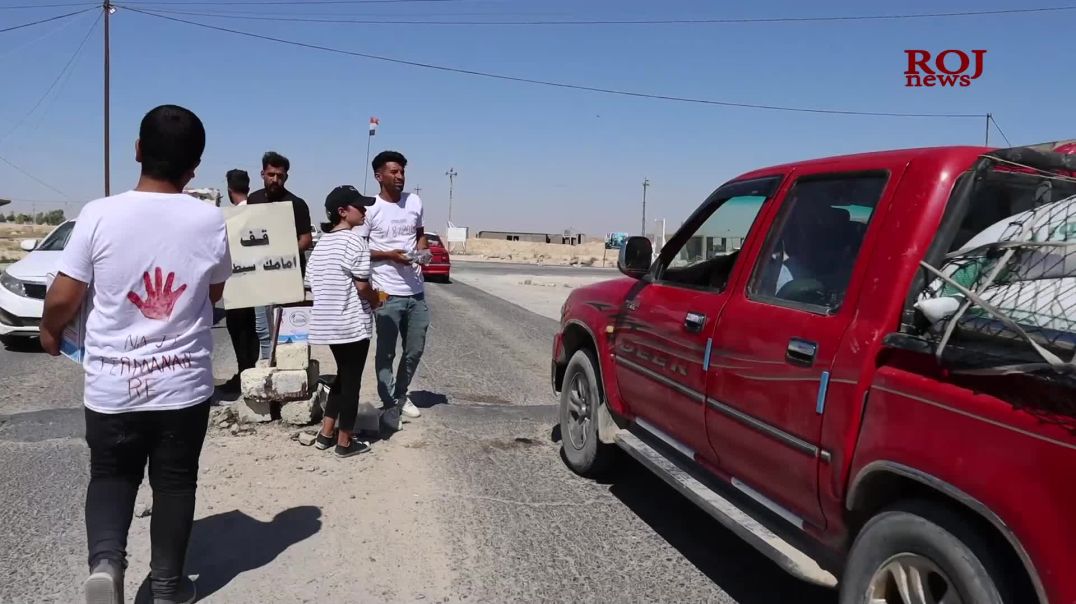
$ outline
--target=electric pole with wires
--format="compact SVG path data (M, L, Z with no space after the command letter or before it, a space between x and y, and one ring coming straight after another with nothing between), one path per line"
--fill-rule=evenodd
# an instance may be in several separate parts
M450 182L449 197L448 222L450 226L454 226L452 222L453 193L454 185L454 178L459 175L452 167L445 173L449 178Z
M110 195L110 17L117 9L107 0L102 3L104 26L104 80L103 84L104 92L103 144L104 160L104 193L106 197Z

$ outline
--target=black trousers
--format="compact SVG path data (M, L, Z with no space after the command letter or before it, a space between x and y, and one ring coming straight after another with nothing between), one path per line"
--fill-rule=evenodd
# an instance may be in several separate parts
M254 367L260 355L260 345L256 329L255 314L255 308L241 308L226 310L226 325L236 356L239 373Z
M361 383L361 378L369 351L370 339L366 339L355 342L329 345L336 362L337 372L326 403L325 416L336 420L338 426L345 430L353 430L356 421Z
M90 449L91 476L86 498L85 514L90 568L106 558L126 567L126 545L137 493L148 461L153 500L151 523L151 583L155 597L168 597L174 595L182 575L193 520L200 453L206 434L210 405L209 401L180 410L127 412L118 414L104 414L85 409L86 439Z

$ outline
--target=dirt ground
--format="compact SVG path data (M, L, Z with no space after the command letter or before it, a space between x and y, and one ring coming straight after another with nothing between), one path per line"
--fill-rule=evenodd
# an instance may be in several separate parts
M20 241L27 239L40 239L56 227L49 225L17 225L9 223L0 223L0 263L11 263L23 258L27 253L20 248Z
M452 244L451 251L453 258L511 262L533 264L561 265L604 266L615 266L618 250L606 250L603 242L592 242L574 246L558 244L551 244L471 238L464 244Z
M314 433L317 427L299 428L284 426L279 422L258 425L234 435L214 418L202 452L196 527L187 557L190 561L212 560L212 565L187 569L195 576L201 597L208 601L277 602L312 602L345 594L354 601L402 602L435 601L452 592L453 564L440 521L415 522L410 519L436 517L440 499L428 460L421 450L429 443L422 421L409 423L389 440L373 443L372 452L344 461L293 440L300 431ZM129 553L140 572L148 559L151 497L148 483L142 484L130 535ZM372 363L366 363L360 400L376 401L376 382ZM312 347L312 356L319 360L322 376L337 371L327 347ZM146 575L130 571L126 588L131 597L138 591ZM412 571L421 567L422 581L416 581ZM339 559L344 551L352 560Z

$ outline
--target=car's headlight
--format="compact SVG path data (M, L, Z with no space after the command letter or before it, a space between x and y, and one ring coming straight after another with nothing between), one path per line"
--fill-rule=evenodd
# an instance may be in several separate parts
M6 272L0 272L0 285L12 292L21 297L27 297L25 289L25 282L22 281L12 276Z

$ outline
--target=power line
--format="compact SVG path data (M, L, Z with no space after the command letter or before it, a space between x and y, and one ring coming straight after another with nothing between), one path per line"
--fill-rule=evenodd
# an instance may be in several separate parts
M70 199L68 195L62 191L56 188L19 166L0 155L0 160L4 163L30 178L39 184L49 189L54 192L59 194L65 198Z
M76 3L67 3L45 4L23 5L10 5L6 6L0 5L0 10L19 9L57 8L62 7L84 7L90 4L86 2L80 2ZM96 3L91 7L96 8Z
M990 121L998 131L1009 146L1009 148L1013 146L1004 132L1000 127L995 119L991 113L988 117Z
M460 2L465 0L274 0L260 1L256 0L250 1L191 1L159 2L136 0L130 0L122 4L129 6L140 5L178 5L239 6L243 5L250 6L281 5L345 5L368 4L388 4Z
M923 13L913 13L889 15L863 15L800 17L716 18L653 19L601 20L530 20L472 21L450 20L424 20L342 19L338 17L294 17L268 16L263 13L253 14L192 12L159 8L150 9L156 12L190 16L213 17L230 17L247 20L286 21L318 23L330 23L459 26L510 26L657 25L741 24L797 23L923 19L1005 15L1070 11L1076 10L1076 5L1068 6ZM174 4L250 4L241 2L233 3L226 2L216 3L195 2ZM298 4L294 2L266 2L258 4Z
M885 117L956 118L982 118L985 114L937 113L907 113L824 109L745 103L664 95L596 87L506 75L418 62L318 45L279 38L202 23L133 8L126 6L127 10L162 19L195 26L207 29L309 49L434 70L499 80L631 97L710 105L792 112Z
M8 32L45 23L81 14L95 9L97 7L92 7L81 10L40 20L0 29L0 33Z
M0 139L0 145L22 126L25 121L39 108L46 98L56 86L71 67L75 60L79 55L93 32L96 28L102 17L103 13L99 13L97 17L82 39L78 46L54 80L29 111L5 134Z
M0 58L16 52L33 45L42 40L70 27L78 21L74 19L70 19L59 23L52 29L42 32L39 36L26 40L19 44L0 51Z

